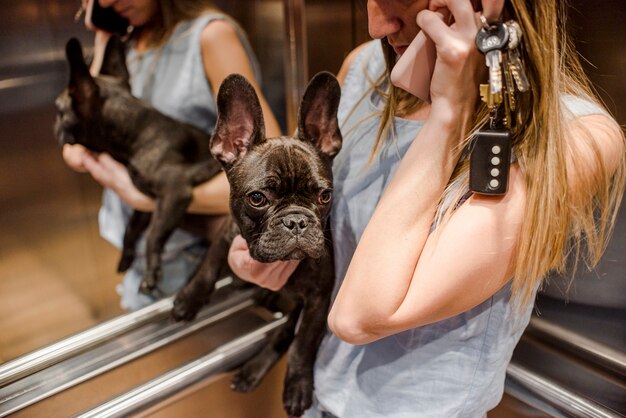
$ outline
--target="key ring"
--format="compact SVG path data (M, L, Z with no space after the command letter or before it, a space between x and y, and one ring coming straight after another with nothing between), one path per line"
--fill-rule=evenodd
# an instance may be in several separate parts
M481 12L479 17L480 21L482 24L484 29L487 30L491 27L491 26L482 12Z

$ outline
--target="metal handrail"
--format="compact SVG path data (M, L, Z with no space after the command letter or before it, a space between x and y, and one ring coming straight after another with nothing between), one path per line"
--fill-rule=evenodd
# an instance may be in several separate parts
M76 355L90 348L151 322L168 315L172 308L174 296L161 300L134 312L122 315L40 349L27 354L5 363L0 366L0 388L12 382ZM232 278L226 278L216 283L216 289L226 286L232 282Z
M201 311L196 319L190 323L175 323L166 318L161 319L78 354L73 357L10 384L0 389L0 417L8 415L122 365L196 332L254 306L253 294L255 289L247 289L233 294L218 303L212 304Z
M78 418L111 417L125 417L148 408L203 380L228 371L232 368L240 364L257 350L267 338L272 331L281 326L287 321L288 316L283 316L263 326L220 347L208 354L185 365L164 374L123 394L79 415Z
M533 317L527 329L527 332L542 339L547 342L554 344L576 355L622 375L626 377L626 353L621 352L554 323L544 319Z
M531 392L533 396L544 401L560 410L575 416L582 416L592 418L619 418L621 415L605 407L566 389L562 386L533 372L526 368L511 362L507 369L507 380L510 379L516 382L524 388ZM505 390L513 396L519 398L519 394L512 393L508 387Z

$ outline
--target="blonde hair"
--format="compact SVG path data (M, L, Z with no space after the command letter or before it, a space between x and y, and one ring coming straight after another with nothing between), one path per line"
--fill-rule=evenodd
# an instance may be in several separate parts
M159 46L165 43L178 23L182 21L196 18L205 13L218 11L211 0L158 0L158 9L157 16L145 27L150 29L150 35L148 45L152 47ZM136 28L132 35L137 37L143 28Z
M595 162L594 178L586 179L588 199L573 199L568 186L567 158L574 162L584 161L579 147L567 140L568 133L561 100L563 94L571 94L589 101L603 108L593 91L565 29L566 5L558 1L534 1L531 8L526 0L511 0L505 5L511 17L518 21L524 34L524 47L521 52L532 90L521 107L518 128L512 132L514 153L525 178L527 190L526 208L515 258L512 299L523 305L527 304L549 272L565 273L568 257L575 257L571 267L575 272L580 255L584 255L588 267L595 266L603 253L610 237L624 190L625 172L625 160L623 155L617 168L609 179L599 151L591 139L587 144L593 148ZM419 101L388 83L390 71L395 61L395 52L383 41L383 48L387 65L386 72L376 81L377 89L381 90L386 103L381 115L381 121L376 142L372 151L372 159L383 141L393 137L393 118L410 112L419 106ZM468 190L469 163L461 158L441 198L435 224L440 224L448 219ZM461 148L466 149L473 133L488 121L488 110L483 102L477 106L471 127Z

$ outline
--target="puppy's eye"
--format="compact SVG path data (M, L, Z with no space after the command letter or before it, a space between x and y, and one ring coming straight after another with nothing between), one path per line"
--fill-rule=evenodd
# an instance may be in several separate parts
M262 193L258 192L252 192L247 196L247 200L250 205L254 207L261 207L267 204L267 199Z
M325 190L321 192L318 197L318 202L321 204L325 205L327 204L331 201L332 197L332 191L330 190Z

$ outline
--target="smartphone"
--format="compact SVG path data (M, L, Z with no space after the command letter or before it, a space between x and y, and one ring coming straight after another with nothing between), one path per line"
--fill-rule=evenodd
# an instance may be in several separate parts
M434 42L421 30L410 44L396 63L390 75L391 83L395 86L401 88L428 103L431 103L430 92L430 84L435 65L436 57L436 48ZM451 13L447 12L441 17L446 21L448 26L452 24L452 17ZM480 0L472 0L472 5L475 11L481 11Z
M100 5L98 0L89 0L86 8L85 25L92 30L100 29L110 33L116 33L122 35L128 34L129 21L114 11L112 7L105 8Z
M421 30L407 48L395 64L390 75L391 83L396 86L405 90L424 101L430 104L430 84L436 60L436 48L434 42L424 34Z

